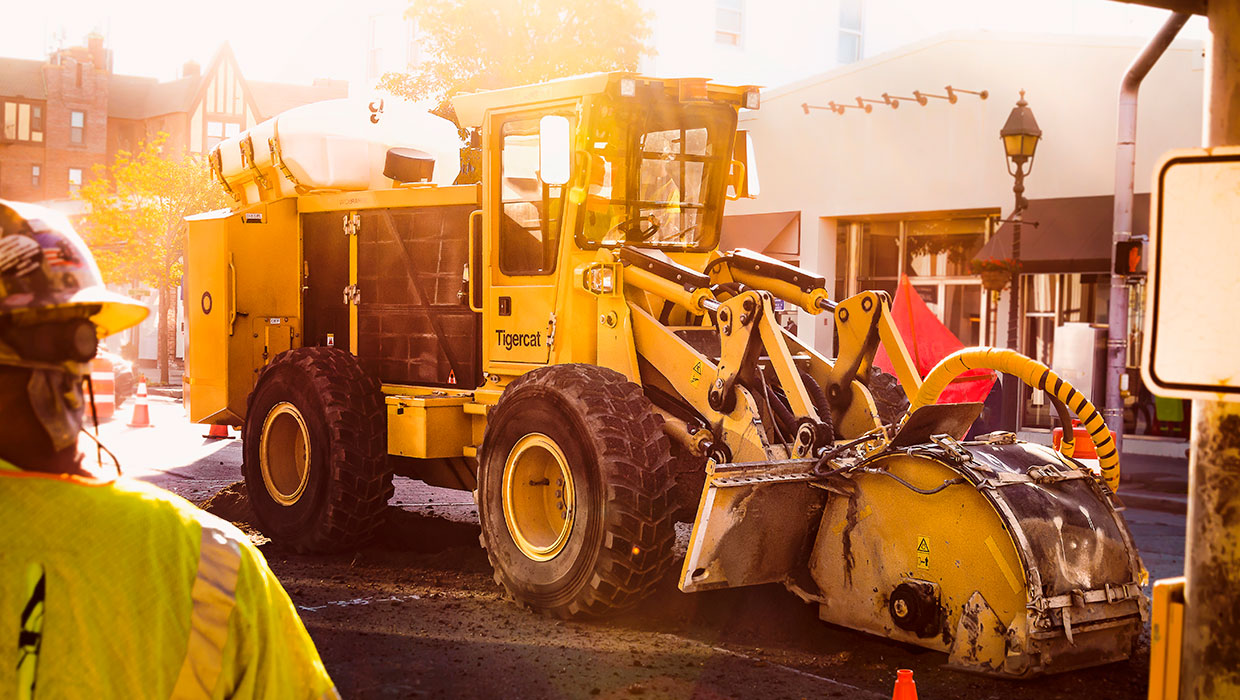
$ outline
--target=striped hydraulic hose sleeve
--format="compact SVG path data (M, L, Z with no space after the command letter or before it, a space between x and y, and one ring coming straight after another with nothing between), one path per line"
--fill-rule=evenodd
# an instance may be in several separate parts
M989 369L1011 374L1030 386L1045 391L1068 407L1081 421L1083 426L1089 433L1096 448L1104 480L1111 491L1118 491L1120 474L1119 457L1112 435L1099 411L1079 392L1045 365L1009 349L995 348L966 348L952 354L940 361L929 373L909 409L910 414L921 407L935 403L939 395L955 377L971 369ZM1072 425L1064 425L1065 436L1072 431Z

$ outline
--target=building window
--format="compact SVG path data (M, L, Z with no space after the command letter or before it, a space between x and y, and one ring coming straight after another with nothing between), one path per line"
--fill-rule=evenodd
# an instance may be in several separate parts
M70 142L74 144L84 144L85 113L83 111L71 111L70 118Z
M378 47L372 47L368 53L368 62L367 67L368 77L373 79L381 76L382 72L382 49Z
M82 170L79 168L70 168L68 172L69 192L71 196L77 194L81 187L82 183Z
M3 103L3 135L5 140L25 141L39 143L43 141L44 131L42 106L23 102L7 101Z
M377 15L373 15L368 18L367 55L367 80L374 79L380 77L383 71L382 59L382 48L379 41L379 28L382 17Z
M407 66L417 66L420 62L420 46L418 38L418 26L415 20L407 20L406 57Z
M40 185L41 175L41 166L37 164L32 165L31 174L31 182L32 186L37 187Z
M206 149L209 151L225 139L230 138L239 134L241 130L241 124L237 122L225 121L208 121L206 126L207 130L207 134Z
M742 4L743 0L716 0L716 43L740 47L742 40L743 13Z
M840 64L848 64L858 61L862 56L862 6L863 0L841 0L840 5L839 27L837 51L837 59Z
M850 222L842 221L837 224L837 295L841 297L865 290L883 290L895 297L901 277L908 277L913 289L944 324L967 346L987 343L987 323L993 316L982 292L979 279L968 270L968 261L981 249L994 226L993 217L974 217Z

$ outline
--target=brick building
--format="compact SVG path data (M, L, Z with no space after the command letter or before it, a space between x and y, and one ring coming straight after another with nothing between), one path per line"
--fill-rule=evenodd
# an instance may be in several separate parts
M90 35L85 45L57 50L44 61L0 57L0 198L28 201L66 200L90 177L93 165L110 163L118 150L135 148L140 141L162 131L168 133L168 143L175 148L203 154L219 141L282 111L306 103L348 96L348 84L342 81L316 80L311 86L246 81L228 44L222 47L204 71L192 60L183 66L180 79L164 82L152 78L113 74L110 49L105 48L102 35Z

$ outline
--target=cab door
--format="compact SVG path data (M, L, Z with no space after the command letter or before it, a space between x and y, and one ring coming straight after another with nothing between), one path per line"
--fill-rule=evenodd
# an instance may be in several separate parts
M486 225L483 342L484 361L487 371L502 374L518 374L548 362L556 324L564 320L554 318L557 292L557 264L562 243L567 186L545 184L541 178L539 158L540 118L549 114L561 114L575 121L573 103L564 106L489 115L489 155L484 174L486 190Z

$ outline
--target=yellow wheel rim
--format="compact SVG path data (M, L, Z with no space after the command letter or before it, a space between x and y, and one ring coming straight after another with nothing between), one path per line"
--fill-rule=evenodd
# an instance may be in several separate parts
M260 444L260 465L263 481L270 496L281 505L290 506L296 503L304 492L309 479L310 452L308 430L304 419L299 410L291 403L281 402L270 410L263 423Z
M548 561L563 551L571 534L574 518L575 495L571 471L563 452L552 439L542 433L533 433L523 437L514 445L505 462L502 483L502 499L505 521L513 540L522 553L534 561Z

